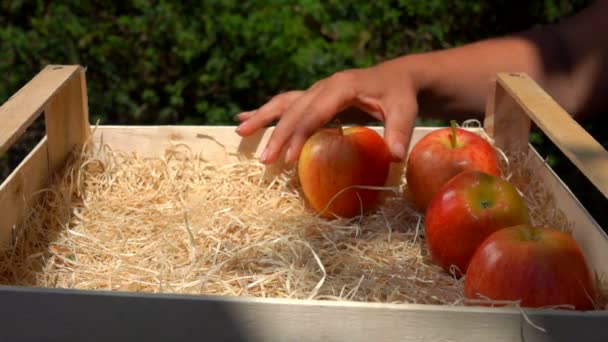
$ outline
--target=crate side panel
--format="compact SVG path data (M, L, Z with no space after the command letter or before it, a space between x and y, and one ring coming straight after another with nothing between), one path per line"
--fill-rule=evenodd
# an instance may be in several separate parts
M136 152L146 157L160 157L166 148L179 144L184 144L196 148L215 161L233 161L239 158L249 158L258 157L261 153L271 135L273 128L263 129L248 137L242 138L235 131L236 126L100 126L93 127L95 145L107 144L114 149L130 152ZM425 135L438 128L436 127L416 127L413 133L410 148ZM383 127L371 127L379 133L383 135Z
M529 164L526 166L535 173L540 181L545 185L547 189L554 196L556 208L566 215L568 220L572 225L572 233L574 237L580 245L588 261L596 272L601 276L608 280L608 244L608 236L574 195L536 151L533 147L529 146Z
M441 307L429 305L406 305L259 299L124 293L12 288L0 288L0 300L14 310L4 310L1 315L6 327L0 331L2 340L32 340L49 339L67 341L137 340L156 341L194 339L249 341L362 341L389 340L412 341L565 341L579 340L590 341L607 341L608 331L604 328L607 317L605 313L570 313L531 310L522 311L511 309Z
M96 150L102 145L107 145L112 149L127 152L135 152L144 157L159 157L163 155L164 151L172 146L186 145L201 155L205 159L219 163L228 163L244 159L258 158L266 144L272 132L272 128L261 130L249 137L243 138L236 134L234 126L102 126L94 128L93 139ZM403 177L405 162L392 163L387 186L396 186L400 184ZM413 134L410 148L425 135L432 131L432 127L416 128ZM277 173L287 167L281 160L268 167L268 173ZM383 127L373 127L378 133L383 134Z
M49 176L49 171L47 147L47 141L45 136L41 141L9 176L0 187L0 207L2 210L2 215L0 215L0 247L5 247L11 244L12 238L12 233L26 217L35 199L35 193L48 184Z

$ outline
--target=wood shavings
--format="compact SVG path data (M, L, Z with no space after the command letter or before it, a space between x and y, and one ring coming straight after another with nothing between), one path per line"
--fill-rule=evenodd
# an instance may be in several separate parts
M40 193L41 200L30 214L23 229L16 231L13 247L0 253L0 283L13 285L100 290L338 300L373 302L463 305L463 279L457 279L431 262L426 248L424 234L424 217L403 200L402 189L385 188L384 204L375 211L352 219L323 220L309 210L300 190L295 171L290 168L273 178L267 175L265 166L254 160L246 160L219 166L205 160L185 145L170 147L161 158L144 158L105 147L72 163L52 186ZM507 165L514 183L522 191L532 211L535 223L552 223L560 227L568 227L565 215L546 209L550 200L529 171L517 172L526 160L510 156Z
M274 178L265 177L265 166L253 160L224 165L215 165L202 159L185 146L176 146L167 150L162 158L146 159L106 148L94 156L85 155L68 169L52 188L45 191L43 199L27 221L27 229L21 230L14 247L2 255L1 283L30 286L174 293L238 295L246 296L348 300L363 301L451 304L461 300L462 282L443 272L429 261L423 240L421 215L404 205L399 189L388 189L384 205L377 211L360 217L327 221L314 215L307 206L299 189L294 170L288 170Z

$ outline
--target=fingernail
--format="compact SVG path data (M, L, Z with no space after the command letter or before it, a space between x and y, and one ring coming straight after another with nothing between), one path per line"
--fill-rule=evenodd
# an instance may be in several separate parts
M405 154L405 149L402 143L395 143L393 144L392 144L390 149L393 156L398 159L400 160L404 158Z
M262 153L260 157L260 160L263 164L264 163L267 161L268 157L268 152L267 147Z
M293 154L294 154L292 147L289 147L286 152L285 156L285 160L287 163L291 163L293 158Z
M237 114L232 118L235 120L242 120L243 117L247 115L247 114L251 112L249 111L245 111L241 112Z

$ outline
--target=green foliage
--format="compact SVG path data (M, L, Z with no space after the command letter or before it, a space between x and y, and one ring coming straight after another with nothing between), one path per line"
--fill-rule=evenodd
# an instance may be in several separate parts
M0 101L4 101L47 64L79 63L87 67L90 109L94 121L98 119L107 124L141 123L228 124L237 112L259 106L281 90L306 88L317 80L339 70L355 67L364 67L398 55L447 47L555 21L584 5L589 1L546 0L542 1L430 1L398 0L369 2L365 0L335 1L305 0L237 0L175 1L130 0L121 3L112 1L12 1L0 1Z
M499 0L491 1L469 0L395 0L379 1L357 0L216 0L194 1L139 0L115 1L68 0L58 1L26 0L0 0L0 103L4 102L47 64L80 64L86 66L91 119L106 124L233 124L232 116L242 110L256 108L281 91L306 88L316 81L338 70L368 66L399 55L445 48L554 22L589 4L591 0ZM602 213L602 197L596 193L586 193L585 179L542 134L534 132L532 142L566 182L577 188L585 199L584 205ZM25 136L25 141L0 159L0 179L5 177L39 138L42 131L41 125ZM605 126L589 127L591 133L598 135ZM438 124L428 119L418 124Z

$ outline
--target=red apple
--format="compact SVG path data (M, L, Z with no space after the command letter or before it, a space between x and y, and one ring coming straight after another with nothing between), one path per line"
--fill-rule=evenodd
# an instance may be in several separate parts
M408 157L406 168L406 177L408 193L418 210L424 212L429 202L441 187L452 177L465 170L478 170L496 176L500 175L499 163L496 152L489 142L478 135L463 129L457 128L453 120L450 128L437 129L425 136L414 145Z
M308 139L303 148L298 161L298 173L303 192L312 208L324 218L344 217L348 218L356 216L371 209L378 203L379 191L370 189L352 188L352 186L384 186L388 177L391 161L391 155L383 138L375 131L366 127L356 126L347 128L326 128L318 131Z
M466 272L471 257L480 244L492 233L499 229L529 222L529 214L527 206L522 198L513 185L504 179L478 171L465 171L450 179L439 191L429 204L425 216L425 228L427 245L432 259L448 272L452 266L456 267L456 275L460 276Z
M465 282L465 297L471 299L485 299L511 301L520 301L522 307L541 307L565 305L571 305L577 310L593 310L593 298L595 298L595 285L585 258L578 244L569 234L547 227L535 227L528 225L520 225L499 230L488 237L477 250L471 260Z

